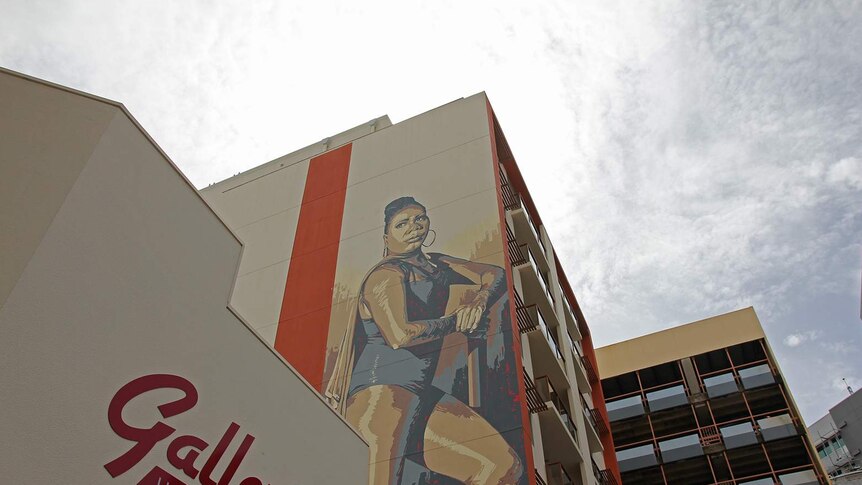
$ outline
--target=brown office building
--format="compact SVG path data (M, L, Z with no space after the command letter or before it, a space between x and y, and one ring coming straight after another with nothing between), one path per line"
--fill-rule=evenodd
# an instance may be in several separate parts
M753 309L748 308L596 349L616 455L624 484L648 485L653 484L785 485L824 484L828 482L806 433L806 429Z

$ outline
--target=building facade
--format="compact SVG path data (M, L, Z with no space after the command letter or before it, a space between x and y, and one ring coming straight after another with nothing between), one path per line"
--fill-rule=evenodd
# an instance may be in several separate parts
M809 440L802 420L753 309L748 308L596 349L603 389L623 484L647 485L652 484L738 484L757 485L826 484L828 480Z
M811 425L808 429L809 435L817 451L820 460L829 475L834 478L862 470L862 393L858 390L837 404L823 417Z
M0 394L0 479L1 483L174 484L366 484L368 446L338 414L228 306L242 245L121 104L0 69Z
M206 188L200 193L245 244L231 305L349 421L370 445L369 482L382 485L487 483L568 485L615 483L618 476L589 330L485 95L479 93L393 125L385 116Z

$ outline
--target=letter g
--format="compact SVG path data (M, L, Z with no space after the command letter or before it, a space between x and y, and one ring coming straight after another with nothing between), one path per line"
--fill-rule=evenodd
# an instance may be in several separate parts
M135 428L125 423L122 417L122 412L125 406L134 398L152 390L164 388L171 388L183 391L185 395L180 399L157 406L161 414L166 419L189 410L196 405L198 398L197 390L191 382L179 376L166 374L153 374L140 377L123 386L115 395L111 401L108 410L108 420L111 427L120 437L136 442L132 448L116 459L105 465L106 470L115 478L129 470L147 455L157 443L173 433L175 429L162 422L158 422L151 428Z

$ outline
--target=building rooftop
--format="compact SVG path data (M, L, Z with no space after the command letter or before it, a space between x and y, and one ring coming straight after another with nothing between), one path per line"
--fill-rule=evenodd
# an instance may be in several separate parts
M742 309L627 340L596 349L599 372L602 379L616 376L639 369L645 368L745 342L760 339L766 337L753 307Z

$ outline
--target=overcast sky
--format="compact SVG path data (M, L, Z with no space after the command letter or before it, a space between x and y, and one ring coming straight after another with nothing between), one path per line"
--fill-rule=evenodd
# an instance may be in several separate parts
M383 114L396 122L477 91L487 91L598 342L602 345L747 306L755 307L804 415L810 424L846 395L842 376L856 389L862 387L860 299L862 251L862 2L649 1L469 2L102 1L0 0L0 65L123 102L192 181L200 188Z

